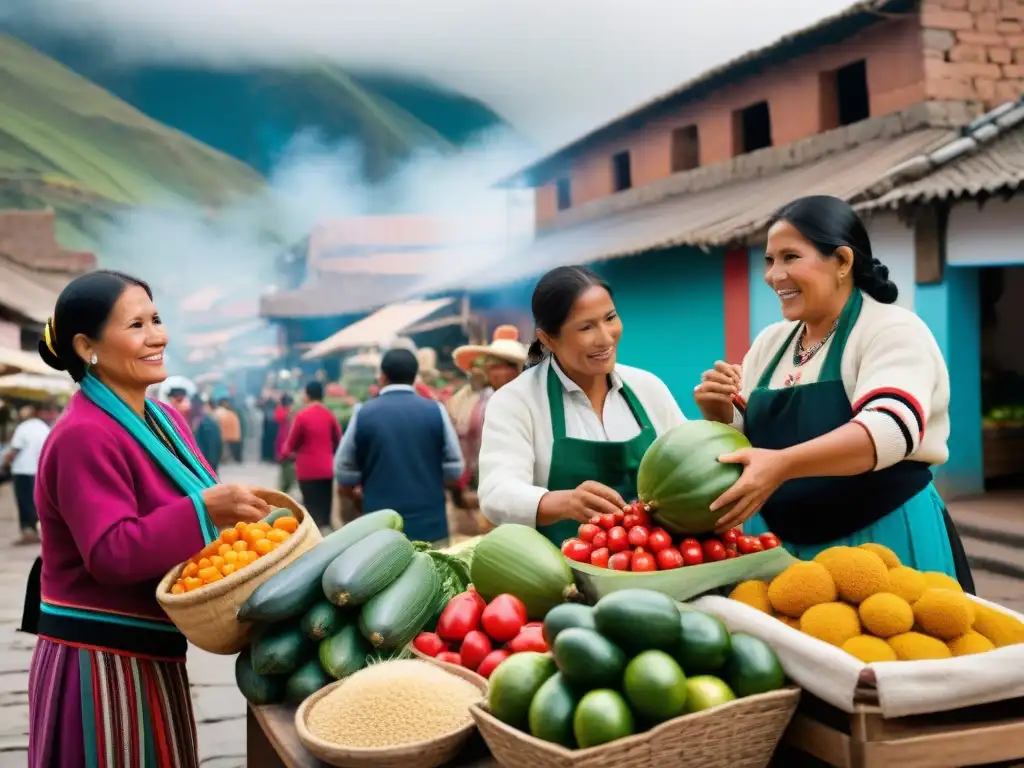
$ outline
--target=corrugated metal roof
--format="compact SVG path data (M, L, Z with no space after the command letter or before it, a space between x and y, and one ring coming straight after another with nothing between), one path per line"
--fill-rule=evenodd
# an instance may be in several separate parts
M570 227L558 229L537 238L525 251L492 265L476 265L473 271L466 270L461 276L418 286L420 295L455 289L486 288L538 275L556 266L600 261L673 246L721 247L743 243L761 234L772 214L785 203L803 195L828 194L852 201L901 162L941 145L957 134L952 130L929 128L889 138L879 138L821 158L816 161L768 175L740 180L699 192L671 196L660 201Z
M278 292L261 297L259 314L266 318L281 318L328 317L363 313L407 297L410 290L423 281L421 275L339 274L323 272L307 285L295 290Z
M856 205L857 209L864 211L898 207L902 205L925 203L936 200L953 200L1019 189L1024 183L1024 128L1018 127L987 144L981 144L973 152L957 158L922 178L899 186L878 198Z
M454 299L438 299L440 300L415 301L392 304L357 322L344 328L316 345L302 356L307 360L320 358L342 351L367 347L388 345L405 330L443 308L452 304Z

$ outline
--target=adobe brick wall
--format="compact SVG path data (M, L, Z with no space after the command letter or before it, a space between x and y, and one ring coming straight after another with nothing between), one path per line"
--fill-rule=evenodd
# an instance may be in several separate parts
M926 96L931 99L978 100L990 109L1001 103L1019 98L1024 91L1024 3L1019 0L922 0L921 16Z

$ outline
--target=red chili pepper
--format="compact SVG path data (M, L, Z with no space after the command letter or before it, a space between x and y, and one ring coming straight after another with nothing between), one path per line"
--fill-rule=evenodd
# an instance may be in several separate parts
M437 624L437 633L442 639L455 642L461 642L469 632L479 628L482 611L481 605L482 599L476 592L471 593L465 592L452 598L442 612Z
M416 636L413 641L414 647L420 652L431 657L435 657L448 649L448 644L441 639L436 633L428 632L423 632Z

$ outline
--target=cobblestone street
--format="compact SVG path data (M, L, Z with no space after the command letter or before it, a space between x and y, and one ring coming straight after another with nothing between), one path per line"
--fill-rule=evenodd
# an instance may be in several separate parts
M25 768L28 728L27 674L35 637L17 633L23 606L24 588L28 573L39 548L10 546L15 533L15 513L9 484L0 488L0 768ZM965 544L973 565L980 595L1024 613L1024 507L1019 496L989 495L980 499L951 503L951 512L965 536ZM203 768L239 768L245 765L245 704L233 681L233 659L190 649L188 664L197 719ZM224 466L222 479L274 487L276 468L264 465Z

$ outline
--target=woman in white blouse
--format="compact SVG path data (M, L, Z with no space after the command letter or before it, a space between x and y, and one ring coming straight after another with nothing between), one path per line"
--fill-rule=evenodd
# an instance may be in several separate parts
M530 368L491 397L486 413L479 462L479 494L482 513L494 524L516 523L535 527L557 544L575 535L579 524L596 514L620 511L636 496L636 475L642 455L657 436L684 421L683 414L665 384L651 373L617 363L617 345L624 330L608 285L592 271L580 266L558 267L540 278L531 299L537 337L530 349Z
M947 461L949 430L949 375L942 355L927 325L912 312L894 305L898 292L885 267L873 257L870 240L861 220L846 202L826 195L798 199L780 210L769 227L764 278L780 298L784 320L761 331L740 366L718 362L696 389L696 401L706 419L729 423L744 432L754 447L719 459L744 465L742 477L711 508L727 508L719 525L726 527L747 521L744 530L757 535L771 529L800 559L810 559L826 547L874 542L891 548L905 565L955 576L968 591L973 583L960 540L932 483L932 467Z

